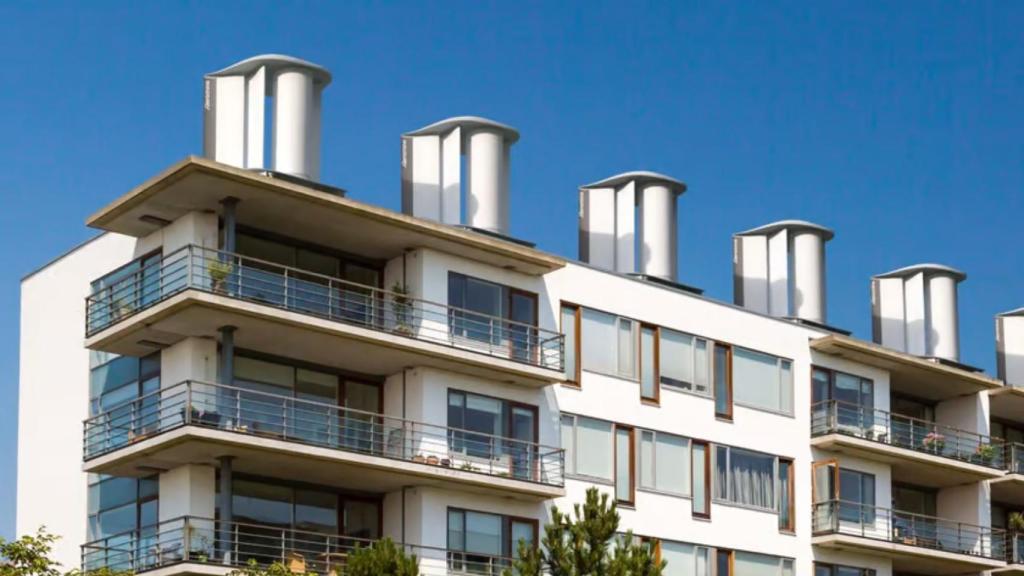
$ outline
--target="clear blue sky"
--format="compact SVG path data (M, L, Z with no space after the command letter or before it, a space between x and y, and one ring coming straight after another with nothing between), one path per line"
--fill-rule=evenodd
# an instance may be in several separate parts
M82 225L87 214L189 153L201 153L202 74L258 53L281 52L320 62L335 74L324 100L323 181L347 188L354 199L399 208L399 134L451 115L480 114L516 126L523 134L513 153L512 233L556 253L576 257L576 187L623 170L650 169L678 177L691 186L680 202L680 279L731 301L731 233L778 219L803 218L830 226L838 232L828 252L829 321L870 338L868 277L900 266L931 260L963 268L970 276L960 289L963 361L994 370L993 314L1024 305L1024 257L1021 252L1024 199L1024 4L975 2L641 3L485 3L339 5L324 3L92 3L6 3L0 7L0 159L2 259L0 270L0 395L8 417L0 420L0 535L12 535L14 510L19 278L93 233Z

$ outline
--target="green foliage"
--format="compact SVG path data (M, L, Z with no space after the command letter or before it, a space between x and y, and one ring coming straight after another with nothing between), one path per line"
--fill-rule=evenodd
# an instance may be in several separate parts
M0 576L60 576L60 564L50 558L53 544L59 537L47 532L45 527L40 527L36 535L25 535L16 540L10 541L0 538Z
M540 576L544 568L553 576L661 576L666 562L657 562L650 548L634 539L631 532L624 536L618 535L619 516L614 502L609 502L608 494L600 494L596 488L589 488L583 505L575 504L572 518L553 507L551 522L545 526L542 549L519 543L518 557L513 560L512 568L504 572L504 576Z
M245 567L239 568L230 572L228 576L295 576L283 563L275 562L267 566L262 566L254 559L250 558Z
M347 576L418 576L419 572L418 561L415 555L406 555L403 549L398 546L389 538L384 538L367 547L357 547L348 557L342 575Z

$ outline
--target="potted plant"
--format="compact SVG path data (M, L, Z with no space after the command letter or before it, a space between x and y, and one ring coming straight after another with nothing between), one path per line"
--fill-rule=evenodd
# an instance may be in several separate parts
M980 461L985 464L990 464L995 456L995 447L990 444L979 444L976 450L975 454Z
M395 325L394 331L401 334L409 336L413 335L411 322L412 300L406 287L396 281L391 288Z
M208 271L211 281L211 287L214 292L222 293L225 292L226 279L233 271L233 266L230 262L218 260L212 260L208 265Z
M922 446L927 450L936 453L940 453L944 450L945 444L945 438L942 434L935 432L929 432L922 441Z
M1011 532L1017 533L1024 532L1024 513L1017 511L1009 513L1007 520L1007 526Z

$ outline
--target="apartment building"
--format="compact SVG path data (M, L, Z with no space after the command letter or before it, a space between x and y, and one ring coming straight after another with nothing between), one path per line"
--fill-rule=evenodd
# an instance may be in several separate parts
M498 574L521 540L538 543L552 506L569 510L593 486L617 500L623 527L656 549L671 576L847 576L1024 574L1024 548L1018 554L1013 513L1024 508L1024 466L1017 461L1024 426L1024 354L1024 312L1017 310L997 317L998 379L959 362L957 287L966 274L934 263L907 267L871 278L874 334L869 342L827 324L826 246L834 231L802 220L777 222L734 235L734 303L717 301L678 281L676 215L687 185L651 171L620 174L579 187L579 260L548 253L509 235L511 151L520 134L512 127L478 117L451 118L401 135L401 213L377 207L319 180L322 94L332 81L327 69L295 58L265 54L205 76L204 154L178 162L95 212L86 222L101 233L23 280L17 531L30 532L42 524L63 536L56 553L65 566L109 567L162 576L224 574L247 561L282 562L297 573L341 574L351 549L388 536L418 556L423 574Z

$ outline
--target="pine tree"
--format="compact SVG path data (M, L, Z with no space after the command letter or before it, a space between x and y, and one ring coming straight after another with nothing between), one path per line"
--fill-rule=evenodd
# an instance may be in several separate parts
M418 560L415 555L408 555L389 538L384 538L365 548L356 548L349 556L342 574L348 576L419 576Z
M600 494L596 488L589 488L583 505L574 504L573 518L553 507L552 520L546 526L541 548L519 543L518 556L513 562L511 569L505 571L503 576L541 576L544 567L550 576L661 576L666 562L656 560L648 546L635 541L632 533L618 534L619 518L614 502L609 502L608 494Z

